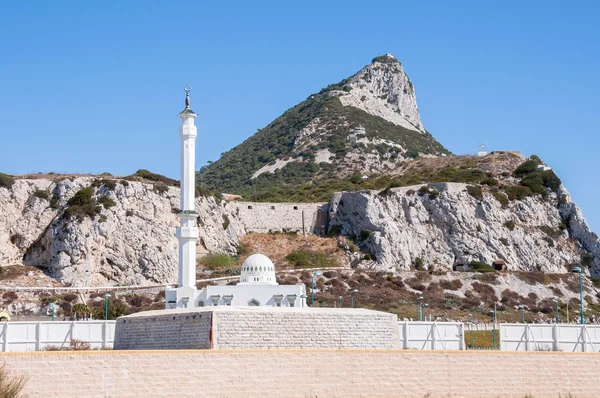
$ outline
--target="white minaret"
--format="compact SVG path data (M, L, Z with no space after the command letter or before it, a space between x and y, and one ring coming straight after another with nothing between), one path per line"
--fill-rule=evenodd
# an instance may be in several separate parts
M185 108L179 115L182 121L179 131L181 143L180 210L178 214L180 221L180 226L176 232L179 243L179 271L178 288L166 290L166 308L177 308L194 307L197 293L196 286L196 242L199 236L196 221L198 214L195 210L195 142L197 131L194 120L197 115L190 108L190 101L189 94L191 87L186 85L185 89L186 93Z

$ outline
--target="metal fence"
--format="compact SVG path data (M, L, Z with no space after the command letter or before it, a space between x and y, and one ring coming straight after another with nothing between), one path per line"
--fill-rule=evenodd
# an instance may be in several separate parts
M38 351L46 349L50 346L60 348L69 348L72 340L78 340L89 343L91 349L111 348L114 340L115 326L115 321L94 320L96 321L82 321L64 322L60 321L22 322L0 322L0 346L2 352L27 351Z
M500 346L501 350L512 351L553 351L576 352L600 352L600 325L558 324L500 324Z
M407 349L432 350L465 350L464 335L464 327L463 323L457 322L427 322L399 321L399 327L401 343L402 348Z

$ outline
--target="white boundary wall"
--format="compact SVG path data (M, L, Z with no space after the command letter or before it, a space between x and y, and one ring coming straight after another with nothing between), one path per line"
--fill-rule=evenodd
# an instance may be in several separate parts
M69 348L71 339L75 339L90 343L90 348L112 348L115 334L115 321L95 320L97 321L75 321L71 322L55 321L31 322L0 322L0 352L40 351L50 346L62 348Z
M64 322L59 321L29 322L0 322L0 352L39 351L49 346L68 348L71 340L76 339L90 343L91 348L109 348L113 346L115 330L115 321L86 321ZM464 350L464 324L456 322L423 322L402 321L398 322L401 347L405 349L428 350Z
M401 345L403 349L432 350L465 350L464 335L464 324L459 322L426 322L398 321L400 335Z
M510 351L552 351L575 352L600 352L600 325L556 324L500 324L500 346L501 350Z

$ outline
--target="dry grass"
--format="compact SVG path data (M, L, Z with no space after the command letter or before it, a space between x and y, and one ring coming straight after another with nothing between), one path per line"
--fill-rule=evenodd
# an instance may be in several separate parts
M472 348L472 344L474 340L474 348L493 348L493 331L466 331L464 335L465 343L468 348ZM496 332L496 348L500 347L499 346L499 334L497 329Z
M11 398L26 397L22 392L29 378L27 375L19 374L12 372L7 371L6 363L0 366L0 398Z

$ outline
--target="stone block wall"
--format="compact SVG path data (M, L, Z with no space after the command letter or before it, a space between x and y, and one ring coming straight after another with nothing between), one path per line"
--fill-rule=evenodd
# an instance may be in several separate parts
M151 311L134 314L117 319L114 346L115 350L188 349L336 349L391 349L400 348L400 339L396 314L360 309L343 309L283 307L236 307L218 306L214 307Z
M327 225L328 203L266 203L244 202L230 202L225 205L242 223L247 233L292 232L305 233L307 234L324 233Z
M0 363L5 363L9 371L29 375L26 391L30 398L43 397L227 397L231 398L276 397L338 397L343 398L368 397L493 398L553 398L569 396L587 398L600 396L597 373L600 368L600 355L596 353L530 352L449 351L367 350L249 350L245 351L197 350L174 351L96 351L16 353L0 354Z
M162 311L151 311L152 315L146 316L135 316L119 318L116 322L114 348L121 350L186 349L211 349L210 330L212 311L198 311L191 313L181 313L155 314Z
M302 309L291 311L215 311L214 322L215 349L389 349L400 348L400 340L396 314L362 310L349 310Z

